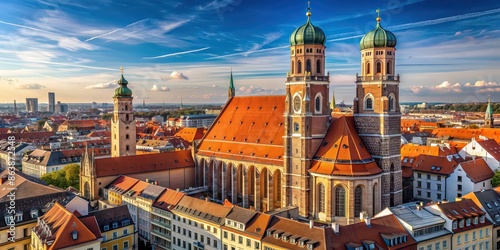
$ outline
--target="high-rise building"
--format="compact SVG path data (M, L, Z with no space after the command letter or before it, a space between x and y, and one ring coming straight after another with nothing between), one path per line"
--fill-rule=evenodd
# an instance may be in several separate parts
M48 111L52 113L56 112L55 111L55 93L51 92L49 92L48 95Z
M35 113L38 112L38 98L26 98L26 111L31 113Z
M121 68L122 73L121 77L118 81L119 86L115 91L114 98L114 113L111 121L112 141L111 140L112 147L111 156L116 157L136 154L136 123L134 118L132 101L133 99L131 90L127 86L128 82L123 75L123 68Z
M61 103L59 100L55 106L55 112L58 113L64 113L68 112L68 110L69 108L67 104Z

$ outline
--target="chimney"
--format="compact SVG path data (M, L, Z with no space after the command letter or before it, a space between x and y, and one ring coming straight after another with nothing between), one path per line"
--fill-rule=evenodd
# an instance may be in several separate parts
M365 219L365 224L368 225L366 226L370 228L371 226L371 218L367 217Z
M209 201L209 197L207 197L209 196L205 197L205 201Z
M313 228L314 224L314 221L313 220L309 220L309 227L312 228Z
M339 228L339 224L335 222L332 222L332 227L333 231L336 235L340 234Z

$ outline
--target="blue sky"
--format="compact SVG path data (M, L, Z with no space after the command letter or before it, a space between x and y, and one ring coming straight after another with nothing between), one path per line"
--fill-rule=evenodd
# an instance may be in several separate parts
M289 63L288 46L291 32L306 21L307 1L219 0L160 0L138 1L90 0L85 1L63 0L5 0L0 2L0 87L0 102L24 101L26 97L38 97L41 103L47 102L47 92L56 92L56 99L65 102L111 102L121 66L138 103L178 103L182 97L184 103L223 103L226 98L230 68L232 67L238 95L284 95L284 82ZM331 75L331 87L337 100L351 103L354 96L354 78L360 67L359 41L363 35L375 27L376 8L381 8L382 26L391 31L398 37L396 70L401 76L401 101L429 101L468 102L485 101L490 95L493 101L500 101L500 0L445 0L329 1L312 1L312 22L323 29L327 37L327 69Z

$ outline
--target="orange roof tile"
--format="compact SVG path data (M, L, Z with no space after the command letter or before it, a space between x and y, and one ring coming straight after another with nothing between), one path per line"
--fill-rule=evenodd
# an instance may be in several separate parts
M416 157L422 154L436 156L444 156L457 154L457 150L455 148L451 147L451 148L435 146L427 146L411 144L404 144L401 148L401 159L405 158L406 157Z
M448 175L452 173L458 165L454 158L450 160L446 157L433 156L429 155L421 155L416 158L413 164L413 170L416 171L432 173L437 174Z
M356 131L354 125L353 117L341 116L331 124L325 137L321 145L313 159L312 165L309 171L320 174L350 176L362 176L378 174L382 172L366 149Z
M478 216L485 215L485 212L480 209L474 201L467 199L463 199L460 201L437 204L442 213L447 217L452 220L477 217ZM484 223L480 223L480 222L476 225L471 222L469 227L465 225L462 228L458 227L452 230L454 233L463 232L461 231L471 230L475 228L483 227L487 225L491 225L490 221L486 219Z
M478 129L456 128L439 128L432 130L432 134L436 137L440 137L454 139L471 140L472 138L479 139L479 136L483 136L487 138L492 139L500 143L500 128L484 128Z
M152 205L155 207L165 210L169 210L179 203L179 201L183 198L185 194L183 192L179 192L175 190L167 188L165 192L160 196L158 198L154 204Z
M100 231L97 221L95 216L88 216L90 217L80 218L81 223L82 222L97 238L101 238L102 237ZM77 210L74 211L77 212Z
M313 243L313 249L328 249L326 245L326 236L325 238L326 231L331 230L331 229L323 227L314 227L310 228L309 224L290 219L277 216L272 216L266 231L272 232L270 236L265 234L262 240L263 243L281 247L283 249L297 250L301 249L305 249L305 244L302 248L298 243L299 240L305 241L305 243ZM282 241L281 237L277 238L273 237L275 232L288 235L290 240L286 241ZM290 238L295 238L297 243L291 243Z
M349 225L339 227L339 234L330 233L329 237L328 248L324 249L345 250L347 244L352 243L363 246L362 241L371 241L384 249L417 249L417 242L410 236L397 219L395 215L391 214L386 216L374 218L371 219L370 226L367 226L365 222L361 222ZM393 246L387 246L384 241L383 237L384 235L391 236L407 236L407 241ZM331 228L330 231L334 231Z
M492 178L494 175L494 173L483 158L479 158L474 160L460 163L460 165L466 173L469 178L475 183L476 183Z
M219 115L201 141L197 154L207 156L212 156L229 159L246 161L281 166L283 163L283 155L284 151L283 147L284 123L283 113L284 113L285 96L245 96L232 98Z
M201 139L206 131L206 129L204 128L193 128L183 127L185 128L181 128L176 134L175 132L175 136L178 136L191 143L196 140Z
M126 176L120 175L105 188L116 193L122 194L124 193L134 186L139 180L137 179Z
M88 228L73 214L67 210L59 203L55 203L54 205L47 213L40 217L39 222L34 229L34 233L41 239L44 241L52 241L54 242L50 245L45 246L48 250L65 248L92 241L97 240L96 235ZM72 240L72 232L74 231L78 232L78 236L76 240ZM45 227L50 231L50 234L43 233Z
M101 177L117 175L125 175L135 173L140 173L163 170L181 168L189 168L194 167L194 164L190 150L179 150L181 151L166 152L154 154L148 154L128 156L104 158L95 159L96 176Z

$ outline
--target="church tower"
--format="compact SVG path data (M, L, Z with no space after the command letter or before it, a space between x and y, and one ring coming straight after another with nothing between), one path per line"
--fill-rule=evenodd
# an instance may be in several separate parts
M381 23L380 14L377 18L376 28L366 34L360 42L361 62L361 74L356 76L356 97L353 104L355 122L358 133L369 152L383 171L381 191L381 208L402 204L402 181L400 157L400 151L401 135L400 131L401 117L399 102L399 90L400 76L395 74L395 56L397 39L393 33L382 28Z
M325 47L326 37L323 31L311 23L311 12L308 6L306 23L295 30L290 37L290 69L286 81L286 100L284 116L284 127L285 131L284 146L284 166L282 195L283 193L282 206L284 207L289 205L298 206L300 215L308 218L310 211L310 183L308 171L310 167L312 158L319 147L326 133L329 124L330 110L328 105L329 99L329 76L325 76Z
M490 98L488 98L488 103L487 108L485 114L484 127L487 128L493 128L494 124L493 110L492 110Z
M235 96L235 89L233 79L232 69L231 68L230 79L228 91L228 101Z
M118 81L119 87L115 89L114 100L114 112L111 124L112 139L111 144L112 147L111 156L116 157L136 154L136 125L133 113L132 92L127 86L128 82L123 75L123 68L121 68L121 77Z

